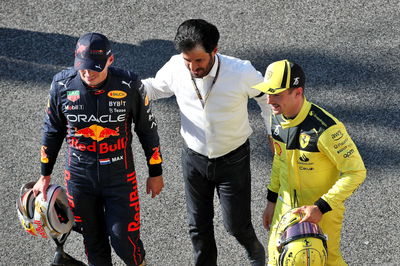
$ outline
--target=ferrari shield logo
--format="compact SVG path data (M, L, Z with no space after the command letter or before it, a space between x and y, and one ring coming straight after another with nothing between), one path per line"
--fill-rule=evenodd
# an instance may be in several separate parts
M310 140L310 136L306 134L302 133L300 135L300 144L301 148L306 148L308 145Z

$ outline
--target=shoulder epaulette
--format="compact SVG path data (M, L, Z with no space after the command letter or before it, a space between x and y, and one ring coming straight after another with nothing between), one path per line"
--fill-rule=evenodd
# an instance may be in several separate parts
M310 117L314 118L314 121L318 121L317 122L320 126L322 128L326 129L336 124L336 122L330 114L326 112L320 107L314 104L312 104L309 114L309 118Z

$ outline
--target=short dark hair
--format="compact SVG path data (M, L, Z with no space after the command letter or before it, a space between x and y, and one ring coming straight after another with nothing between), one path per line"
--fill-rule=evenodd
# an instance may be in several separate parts
M200 19L190 19L185 21L178 27L176 35L174 40L176 49L180 52L186 52L191 50L197 46L197 45L201 45L207 53L210 53L217 47L219 39L219 32L217 28L212 24L204 20Z
M300 87L292 87L293 88L288 88L287 90L289 91L289 95L290 94L296 89ZM303 90L303 96L304 94L305 86L304 85L302 86L301 87Z

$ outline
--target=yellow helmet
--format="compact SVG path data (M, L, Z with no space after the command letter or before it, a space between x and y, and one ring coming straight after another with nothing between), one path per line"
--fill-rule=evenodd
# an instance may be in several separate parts
M281 220L278 228L278 232L280 236L278 239L277 248L280 254L278 265L293 266L305 265L310 266L319 266L326 265L327 257L327 243L326 245L327 238L323 233L320 227L316 224L309 222L298 223L301 219L302 214L293 214L293 210L292 210L284 215Z

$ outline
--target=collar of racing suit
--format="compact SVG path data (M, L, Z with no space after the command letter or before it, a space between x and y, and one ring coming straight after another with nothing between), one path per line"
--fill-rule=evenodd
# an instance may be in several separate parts
M95 92L101 90L105 88L107 83L108 83L109 77L109 75L107 75L106 79L99 84L94 87L88 85L81 79L80 79L82 83L89 92Z
M291 127L294 127L300 124L305 119L309 112L311 108L311 103L306 100L308 99L304 98L304 100L303 104L299 113L296 117L292 119L288 119L281 115L283 122L280 123L283 129Z

